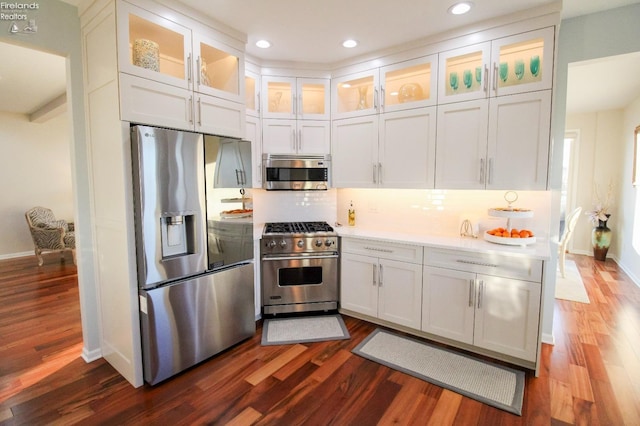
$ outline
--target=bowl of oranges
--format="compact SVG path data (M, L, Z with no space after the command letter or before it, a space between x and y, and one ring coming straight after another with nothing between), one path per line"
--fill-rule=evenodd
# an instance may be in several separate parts
M536 242L536 238L533 232L527 229L516 229L518 228L509 229L501 227L498 227L485 231L484 239L490 242L509 245L524 245L531 244Z

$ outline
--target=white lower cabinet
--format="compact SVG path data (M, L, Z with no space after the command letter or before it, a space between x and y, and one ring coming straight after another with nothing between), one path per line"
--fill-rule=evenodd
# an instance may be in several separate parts
M494 256L489 260L480 255L474 260L467 256L457 256L455 251L450 251L451 261L456 269L450 269L425 265L423 275L423 290L422 331L435 335L527 361L536 361L538 348L541 287L540 281L527 281L513 276L531 275L537 279L541 271L541 262L528 262L515 268L501 270L499 263L503 261L510 264L509 259L501 259ZM492 269L502 276L482 274L476 271L484 269ZM428 248L425 252L425 263L429 263L431 257ZM444 263L446 256L432 257L439 263Z
M341 267L341 308L347 310L418 330L420 329L421 315L422 266L420 262L414 263L394 259L403 248L399 246L395 251L392 245L369 241L365 242L357 241L353 252L345 251L351 249L348 241L346 245L343 238L342 262ZM369 250L373 255L356 254L364 250ZM421 252L422 247L411 247L407 252L414 250Z

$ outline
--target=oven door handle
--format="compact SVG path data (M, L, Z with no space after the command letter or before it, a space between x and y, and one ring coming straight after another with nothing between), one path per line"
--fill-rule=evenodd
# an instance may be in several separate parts
M319 259L338 258L339 254L335 253L333 254L312 254L293 256L263 256L262 259L264 261L281 261L296 260Z

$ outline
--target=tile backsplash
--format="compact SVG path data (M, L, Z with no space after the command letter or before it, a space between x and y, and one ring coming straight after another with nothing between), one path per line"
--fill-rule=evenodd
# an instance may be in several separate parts
M481 233L488 229L506 225L506 219L490 217L487 212L491 207L507 207L504 191L450 190L376 189L333 189L326 191L267 191L260 189L251 189L251 195L254 201L254 236L260 237L265 222L296 221L325 221L332 225L338 222L344 226L348 223L347 213L352 200L356 213L356 227L385 231L435 235L459 235L462 222L466 219L470 220L476 232ZM547 191L517 191L518 199L513 203L513 207L532 209L535 216L525 219L512 219L512 227L531 229L540 240L549 238L551 193Z
M506 219L488 216L488 209L494 207L508 207L505 197L506 191L440 190L357 189L339 189L337 199L337 221L347 226L347 213L352 200L356 213L356 226L371 229L418 234L441 235L459 235L462 222L466 219L470 220L476 232L481 233L488 229L506 225ZM539 239L548 239L550 226L549 222L551 195L550 191L517 191L518 199L511 205L515 207L532 209L535 215L531 218L511 220L511 227L531 229Z

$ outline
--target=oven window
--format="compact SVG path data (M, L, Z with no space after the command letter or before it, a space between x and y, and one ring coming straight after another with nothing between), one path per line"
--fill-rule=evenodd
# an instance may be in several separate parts
M327 180L328 173L326 168L295 168L273 167L266 167L266 175L267 181L285 182L286 181L318 181L322 182Z
M306 266L308 267L286 268L282 268L278 270L278 282L279 286L317 285L322 283L322 266L312 267Z

